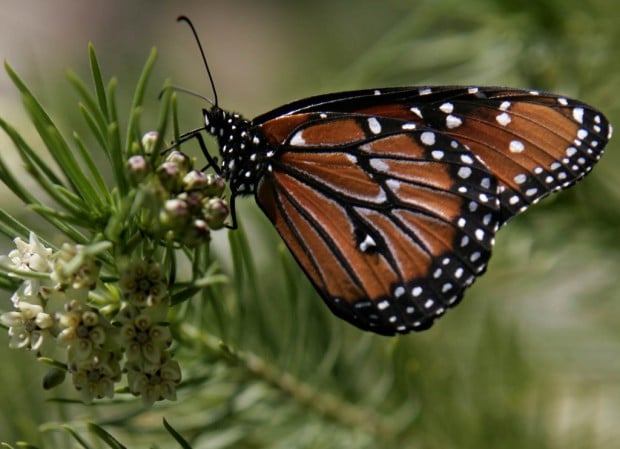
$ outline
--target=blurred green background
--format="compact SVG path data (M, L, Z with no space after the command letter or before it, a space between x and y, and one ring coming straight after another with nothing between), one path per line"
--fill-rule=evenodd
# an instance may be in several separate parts
M240 200L240 213L255 265L257 282L247 275L233 281L236 306L227 342L252 353L338 403L332 410L312 393L305 402L266 376L224 364L210 353L179 351L186 379L195 379L175 403L162 404L143 414L133 406L68 407L44 401L60 394L41 390L42 367L29 355L7 349L7 335L0 336L0 441L26 440L44 447L68 447L59 432L37 432L42 423L97 421L130 447L176 447L170 437L160 431L163 416L200 448L499 448L620 448L620 234L620 149L613 139L603 160L588 178L569 191L550 197L500 231L488 271L467 293L462 305L451 311L426 333L390 339L364 334L330 315L282 247L275 232L251 200ZM66 132L81 124L75 98L62 73L67 67L88 78L86 44L93 41L106 75L119 77L119 104L128 110L130 94L152 45L160 50L142 126L156 122L158 89L165 79L210 96L208 81L189 29L174 22L178 14L190 15L199 32L216 81L221 106L251 117L296 98L337 90L398 85L433 84L504 85L554 91L599 107L616 127L620 127L620 3L614 0L507 0L261 1L106 1L56 0L52 2L0 0L0 56L12 64ZM0 76L0 115L16 126L29 141L38 142L24 115L16 92L4 72ZM181 96L180 107L184 130L201 126L200 100ZM228 236L222 231L214 233L213 246L227 272L233 272ZM2 206L19 217L31 217L1 190ZM0 135L2 158L13 159L8 139ZM34 220L36 230L45 234L45 225ZM12 242L1 241L0 248L4 254ZM1 309L6 311L9 294L5 293ZM240 236L230 236L234 246L240 244Z

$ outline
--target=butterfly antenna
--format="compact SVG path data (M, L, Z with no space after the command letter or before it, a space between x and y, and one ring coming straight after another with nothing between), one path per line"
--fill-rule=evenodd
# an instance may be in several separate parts
M164 87L160 92L158 96L159 100L167 90L171 90L174 92L181 92L188 95L201 99L206 102L212 105L216 105L213 100L200 94L196 92L179 86L174 85L172 86Z
M205 67L210 81L214 96L214 104L217 108L218 104L218 99L214 81L210 70L207 61L204 51L197 33L195 28L193 24L189 18L181 14L177 19L178 22L186 22L189 26L194 36L200 51L204 65Z

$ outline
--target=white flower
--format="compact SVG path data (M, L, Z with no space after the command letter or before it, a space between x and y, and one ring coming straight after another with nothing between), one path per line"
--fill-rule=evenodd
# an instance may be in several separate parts
M94 288L98 279L100 267L100 263L96 260L94 256L85 254L85 246L77 244L75 245L66 243L52 256L52 268L51 279L57 283L57 289L62 290L69 288L75 290L79 295L79 291L83 289L83 296L85 296L89 290ZM74 263L77 261L81 263Z
M131 393L136 396L141 396L145 406L151 406L154 402L165 399L173 401L176 400L176 388L179 384L181 380L181 372L180 367L177 361L172 359L168 352L163 352L160 363L147 369L142 365L138 363L127 363L125 367L127 372L128 385Z
M52 249L44 246L38 239L35 233L31 232L28 244L19 237L14 240L16 248L9 253L8 256L0 256L0 266L9 272L9 276L18 277L25 281L13 295L11 299L15 307L21 301L29 302L34 300L38 302L38 296L47 297L53 289L53 283L40 275L51 273L52 269ZM16 273L10 270L17 270L22 273ZM33 276L28 276L28 273L33 273Z
M97 310L89 307L77 301L72 301L65 306L65 311L56 314L59 327L62 329L57 336L58 343L68 348L68 359L69 363L86 360L94 354L103 349L107 339L107 334L106 329L114 330L109 324L105 318L100 315Z
M10 337L9 347L14 348L24 348L30 350L38 350L43 343L45 335L49 334L49 329L53 326L54 321L52 316L44 312L41 306L21 301L16 307L20 311L14 311L5 313L0 316L0 321L5 325L10 327L8 333Z
M70 369L74 386L81 394L84 402L89 403L95 398L99 399L105 397L112 398L114 394L114 384L121 379L121 371L120 366L114 354L110 352L98 352L89 360L85 362L77 364L72 364Z
M42 273L51 272L52 267L51 262L52 249L48 248L41 244L34 232L31 232L28 244L20 238L13 239L17 249L11 251L8 256L11 265L18 269Z

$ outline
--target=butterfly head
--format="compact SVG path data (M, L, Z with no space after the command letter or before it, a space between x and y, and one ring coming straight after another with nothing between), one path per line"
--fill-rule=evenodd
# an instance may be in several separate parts
M213 106L210 110L203 110L206 131L217 139L221 158L218 169L223 177L228 181L233 195L246 195L254 193L258 182L265 173L271 170L270 159L273 155L264 136L258 127L254 126L252 122L235 113L230 113L221 109L217 106Z

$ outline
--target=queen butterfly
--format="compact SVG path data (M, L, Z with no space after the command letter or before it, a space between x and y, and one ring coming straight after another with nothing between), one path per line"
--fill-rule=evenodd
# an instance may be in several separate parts
M203 110L205 127L185 134L180 141L196 137L212 168L230 182L232 220L235 227L234 201L237 196L253 195L327 305L334 314L360 328L385 335L428 329L447 309L458 303L467 287L485 271L497 230L508 220L552 192L567 188L586 175L600 158L613 129L602 113L579 101L538 91L499 87L447 86L383 88L334 93L294 101L250 120L221 109L204 53L190 20L183 16L195 35L213 88L214 98L212 108ZM203 130L217 138L221 160L209 155L200 134Z

